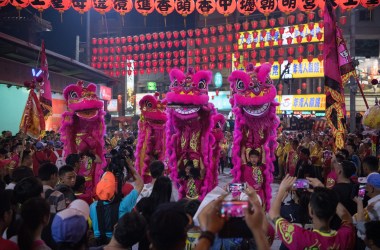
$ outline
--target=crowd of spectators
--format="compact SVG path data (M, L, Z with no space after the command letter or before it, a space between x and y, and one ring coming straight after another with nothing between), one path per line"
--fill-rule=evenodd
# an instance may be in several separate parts
M281 242L281 249L380 249L380 184L379 163L377 157L372 156L371 141L359 134L348 134L344 149L337 150L333 149L333 139L328 132L282 131L278 138L276 169L275 174L280 185L270 207L264 206L254 187L248 186L238 195L229 193L227 188L216 187L202 201L178 198L178 188L171 180L163 162L153 160L149 166L153 182L144 184L142 179L133 166L133 147L136 134L116 132L105 137L108 154L112 155L104 172L93 193L88 193L84 186L87 176L79 176L78 171L84 158L92 155L75 154L64 156L58 134L48 133L42 141L35 141L20 134L14 136L8 131L4 131L0 140L0 250L91 249L153 249L157 250L210 249L269 249L276 235ZM223 159L220 173L224 172L231 162L232 134L226 132L226 140L222 142ZM226 204L235 204L236 199L247 202L239 216L232 218L222 215ZM116 151L121 148L126 150L126 160L122 166L112 157L122 157ZM296 185L300 179L306 182L305 186Z

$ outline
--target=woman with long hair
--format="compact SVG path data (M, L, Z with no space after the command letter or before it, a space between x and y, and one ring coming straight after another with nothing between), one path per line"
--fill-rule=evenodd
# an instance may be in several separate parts
M171 195L172 189L172 182L168 177L162 176L158 177L154 184L151 195L147 197L142 198L137 204L135 209L141 214L143 215L148 223L149 224L151 216L156 210L159 205L165 203L170 202ZM144 250L149 248L150 243L147 237L143 237L145 238L139 243L139 250Z
M20 250L50 250L50 249L41 238L41 234L44 227L48 225L50 216L50 207L46 200L39 197L28 199L22 206L21 209L21 213L22 223L20 229L18 233L18 243Z

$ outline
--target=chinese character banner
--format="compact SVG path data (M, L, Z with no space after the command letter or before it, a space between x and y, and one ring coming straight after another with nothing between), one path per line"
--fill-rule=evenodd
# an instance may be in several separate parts
M214 13L214 12L224 16L232 15L236 11L245 16L251 15L255 12L259 12L267 16L277 10L281 11L288 14L297 10L307 13L314 11L318 8L323 9L325 4L323 0L235 0L220 0L218 1L212 0L132 0L55 0L0 0L0 8L10 4L20 10L30 6L41 12L51 7L52 8L62 13L72 7L76 11L82 14L92 9L103 15L113 10L123 16L134 9L143 16L147 16L155 11L161 15L166 16L174 12L185 17L196 11L205 17ZM368 9L372 9L380 5L379 0L363 0L359 1L345 0L331 2L336 10L337 6L343 10L352 10L360 5Z

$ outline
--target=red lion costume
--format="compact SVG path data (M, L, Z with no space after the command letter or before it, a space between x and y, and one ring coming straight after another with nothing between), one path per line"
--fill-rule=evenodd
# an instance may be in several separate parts
M214 126L212 116L216 114L213 104L208 103L208 86L212 79L212 71L200 71L196 73L190 67L186 75L178 69L173 69L170 73L170 92L167 93L166 98L168 105L167 111L168 117L166 132L167 136L167 155L171 172L171 178L180 185L179 193L180 197L186 197L190 199L201 199L216 186L214 179L217 173L213 173L214 169L212 159L214 139L212 132ZM193 175L189 176L189 172L185 167L191 161L194 163L190 170L195 172L200 171L200 178ZM186 171L186 176L183 178L177 174Z
M72 84L66 87L63 92L67 105L68 110L62 115L63 117L62 127L60 128L61 140L64 144L64 150L66 156L73 153L83 153L90 152L96 155L100 158L102 163L95 164L91 160L79 169L78 174L83 175L86 179L86 191L91 193L103 172L103 167L106 165L104 143L105 127L104 118L103 103L96 94L96 84L90 84L86 87L83 86L83 82L79 82L76 84Z
M157 99L158 93L156 93L155 96L147 95L142 98L139 103L141 114L138 124L138 141L135 155L136 159L135 166L139 174L142 176L145 183L151 183L151 178L148 167L152 160L157 160L164 161L165 156L166 142L165 126L167 119L166 112L165 114L166 105Z
M275 100L276 90L270 77L271 65L267 63L255 68L252 63L247 66L246 72L239 70L233 71L227 80L229 80L232 93L230 100L236 119L235 121L232 159L234 167L232 171L234 177L234 181L247 181L252 176L257 185L257 191L265 204L268 210L270 206L271 192L270 184L273 182L273 173L274 168L273 163L275 159L275 149L277 146L277 128L279 124L279 120L276 114L276 107L278 104ZM243 173L241 161L241 156L242 148L247 149L246 156L248 151L256 149L261 152L261 157L263 162L262 169L252 168L251 173L247 174Z

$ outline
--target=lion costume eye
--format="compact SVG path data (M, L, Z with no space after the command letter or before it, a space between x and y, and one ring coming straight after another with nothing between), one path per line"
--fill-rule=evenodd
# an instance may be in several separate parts
M204 80L200 80L200 82L198 84L198 88L201 89L205 89L206 87L206 81Z
M70 98L73 99L77 99L78 97L78 96L77 92L73 91L72 90L69 94Z
M236 83L236 89L239 90L243 90L244 88L244 82L240 79L238 79Z
M175 79L172 84L172 87L177 87L178 86L178 82L177 79Z
M145 105L147 108L152 108L153 104L149 101L147 101L146 100Z
M273 80L269 77L268 76L265 83L268 85L272 85L273 84Z

